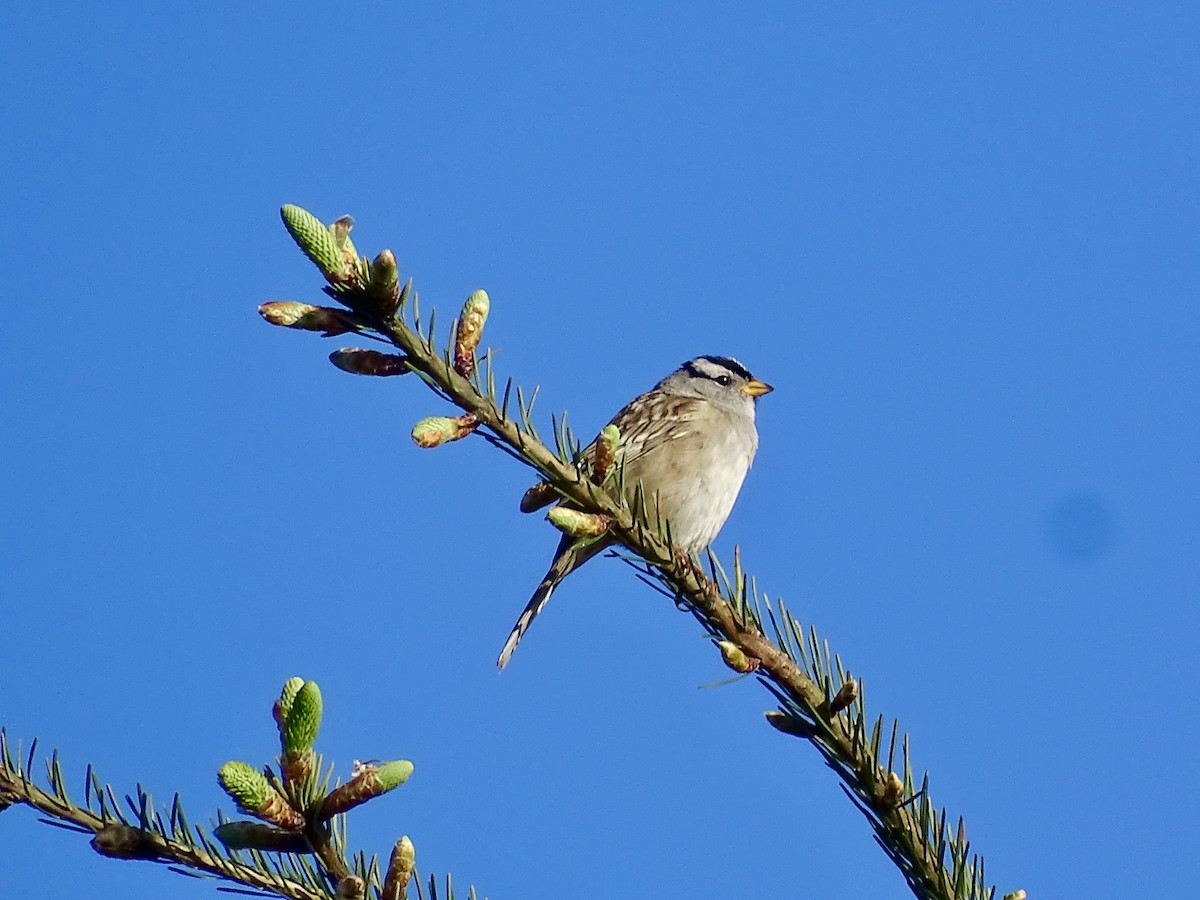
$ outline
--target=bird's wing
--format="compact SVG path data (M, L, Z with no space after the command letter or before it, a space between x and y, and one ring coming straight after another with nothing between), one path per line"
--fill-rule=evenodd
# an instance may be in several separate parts
M655 414L649 407L663 399L660 395L651 393L640 396L621 409L609 424L617 426L621 436L616 458L620 465L627 465L641 458L646 452L668 440L675 440L689 433L691 421L697 409L693 404L684 404L676 409L670 418ZM547 482L539 482L525 492L520 503L520 510L525 513L537 511L558 499L558 492ZM596 444L594 440L579 453L577 465L586 470L594 458ZM667 436L660 433L669 430Z

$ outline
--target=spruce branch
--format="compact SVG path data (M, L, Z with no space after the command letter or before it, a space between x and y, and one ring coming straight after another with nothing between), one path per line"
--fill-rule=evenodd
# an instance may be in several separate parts
M18 744L15 755L4 730L0 728L0 798L7 804L29 806L43 815L47 823L94 835L91 845L99 854L118 859L139 859L181 867L190 874L213 876L293 900L326 900L330 896L322 884L270 863L260 851L250 852L248 861L240 852L226 850L201 827L189 824L177 794L167 810L158 810L151 796L141 785L122 804L111 787L104 785L89 765L85 781L85 803L81 806L71 802L57 751L46 762L47 791L35 783L33 772L37 744L34 740L24 757Z
M385 876L376 857L347 853L345 813L402 785L414 770L407 760L355 765L350 781L329 790L332 768L322 773L322 762L313 749L321 719L322 701L316 683L294 678L287 682L272 711L281 738L280 777L269 768L261 770L235 760L220 767L218 781L240 810L265 821L228 821L219 812L211 832L189 823L177 793L169 807L159 808L141 785L122 802L89 765L85 779L83 806L71 801L56 750L46 762L45 789L35 783L36 739L25 754L18 743L15 754L4 729L0 727L0 812L19 804L40 812L46 823L92 836L91 847L108 858L161 863L184 875L218 878L291 900L381 900L402 900L415 873L415 849L406 834L396 844ZM417 898L438 897L438 880L432 877L427 892L418 878ZM453 898L452 881L446 876L444 896Z
M365 259L334 258L325 231L311 226L315 218L285 206L283 215L293 236L326 277L325 293L346 307L354 331L375 334L398 349L407 369L417 373L428 388L463 411L463 416L424 418L413 432L418 444L428 448L476 434L535 470L543 481L521 503L532 510L555 494L590 518L555 523L560 529L603 525L630 553L625 558L645 581L702 623L728 666L753 675L772 693L780 708L765 714L773 728L810 743L839 778L844 792L869 822L882 848L899 868L916 897L928 900L993 900L996 888L986 886L982 857L972 853L961 817L952 833L944 809L933 806L926 773L917 781L910 759L908 737L894 720L868 716L863 680L852 676L811 625L806 631L778 597L774 603L741 568L740 552L735 551L732 578L711 550L704 559L673 549L669 523L649 514L639 492L631 505L604 490L590 474L575 467L579 445L562 417L552 423L555 450L542 441L532 421L535 395L516 386L516 419L508 414L514 386L510 378L498 393L490 351L478 367L474 358L486 316L496 312L486 294L473 293L451 333L457 340L438 342L433 310L424 326L412 280L389 294L384 285L398 285L393 253L385 252L389 265L381 269Z

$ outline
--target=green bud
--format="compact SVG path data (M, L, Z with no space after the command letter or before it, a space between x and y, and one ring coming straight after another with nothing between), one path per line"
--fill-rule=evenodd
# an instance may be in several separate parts
M485 290L477 290L470 295L461 312L455 338L455 370L464 377L469 377L474 369L476 350L480 342L482 330L490 309L490 300Z
M344 280L347 272L346 263L333 233L318 219L306 210L294 205L286 204L281 209L281 217L290 235L304 253L324 274L331 283L338 283Z
M406 895L406 889L415 868L415 849L408 836L404 835L395 845L392 852L380 897L380 900L402 900Z
M605 533L610 525L611 520L606 516L589 513L561 506L550 508L546 516L554 526L567 535L580 538L597 537Z
M311 750L315 741L322 717L322 697L318 685L312 681L305 681L296 694L285 721L282 736L283 749L285 756L298 756Z
M372 287L380 287L387 288L398 287L398 265L394 253L389 249L384 249L377 255L372 264Z
M304 679L299 677L292 677L284 684L280 697L275 703L273 709L273 715L279 729L282 738L283 729L297 693L304 683Z
M716 642L725 663L730 669L743 674L757 670L761 664L759 660L749 656L735 644L726 640Z
M381 792L387 792L401 785L410 777L414 770L414 766L409 760L398 760L386 763L380 767L376 775L381 788Z
M268 781L262 772L242 762L229 761L218 770L218 781L240 809L247 813L288 829L298 829L304 826L305 820Z
M284 685L282 689L280 699L283 715L285 720L290 713L297 694L305 683L305 679L298 676L292 676Z
M231 761L223 765L218 772L219 783L240 808L249 813L254 814L265 804L274 790L262 772L243 762Z
M406 760L398 760L379 765L370 764L357 767L353 778L348 782L336 788L326 797L321 809L320 818L325 819L344 813L357 806L396 788L405 782L414 770L413 764Z
M421 420L413 426L411 437L420 448L430 448L461 439L473 432L478 425L478 420L471 412L458 417L429 417Z
M333 336L359 330L357 324L344 313L339 310L292 301L274 301L260 305L258 311L265 320L274 325L310 331L323 332L325 336Z
M399 859L402 864L410 871L415 867L415 848L411 840L407 835L403 835L394 848L394 853Z
M398 307L400 296L399 276L396 258L390 249L383 249L371 264L369 291L381 303L381 311L387 316L394 315Z
M615 452L620 440L620 433L617 426L610 424L602 430L596 441L592 478L593 484L602 485L615 457Z
M335 367L352 374L375 376L394 376L406 374L409 370L404 357L400 355L383 353L375 350L360 348L344 348L333 352L329 356L330 361Z

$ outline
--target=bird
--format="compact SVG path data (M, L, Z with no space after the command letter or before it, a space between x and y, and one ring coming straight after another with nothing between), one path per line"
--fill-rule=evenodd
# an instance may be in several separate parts
M709 545L727 520L758 448L755 414L758 398L774 390L770 385L754 377L739 361L729 356L702 355L688 361L621 409L610 421L620 432L614 461L604 484L612 490L620 489L631 508L638 502L668 522L675 548L690 553ZM565 577L617 541L614 537L582 538L562 536L551 565L514 626L497 660L498 669L504 669L523 636ZM529 489L521 500L521 511L529 513L552 503L557 494L544 481ZM595 441L582 451L577 462L587 470L595 456Z

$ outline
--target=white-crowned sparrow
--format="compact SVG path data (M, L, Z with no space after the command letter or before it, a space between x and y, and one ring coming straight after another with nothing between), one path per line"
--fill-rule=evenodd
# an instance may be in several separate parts
M756 398L773 390L732 357L702 356L688 362L624 407L611 421L621 432L615 459L605 483L615 490L617 473L623 467L622 491L633 508L639 482L650 519L657 514L669 523L674 545L690 553L711 543L729 515L757 449L758 437L755 425ZM560 541L551 566L516 623L497 661L501 669L507 664L515 648L563 578L616 541L612 538L580 539L564 536ZM555 495L540 484L526 493L520 508L528 513L550 503ZM582 467L590 470L595 443L584 449L579 460Z

